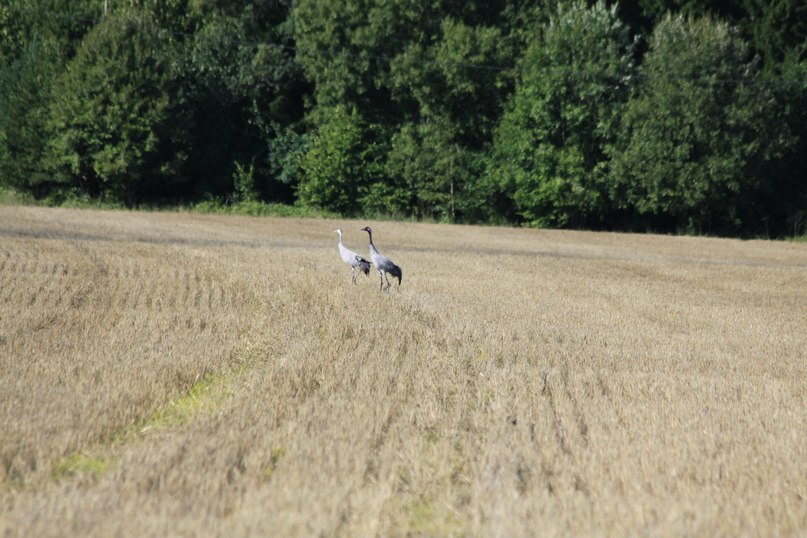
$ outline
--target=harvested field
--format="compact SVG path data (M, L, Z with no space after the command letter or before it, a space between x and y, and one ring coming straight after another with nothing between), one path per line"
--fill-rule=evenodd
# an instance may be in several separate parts
M805 535L807 530L807 244L381 222L257 218L0 206L0 534L7 536L313 536ZM373 227L377 248L403 267L403 286L382 294L375 272L350 285L350 269L338 258L334 228L342 227L346 246L367 254L366 223Z

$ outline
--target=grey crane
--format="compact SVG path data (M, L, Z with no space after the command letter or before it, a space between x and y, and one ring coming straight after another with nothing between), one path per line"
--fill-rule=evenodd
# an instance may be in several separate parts
M381 279L380 289L384 289L383 285L386 278L388 290L391 286L387 273L398 279L398 286L399 288L402 280L402 269L389 259L378 252L373 242L371 228L368 226L361 230L367 232L369 236L371 260L377 269Z
M339 236L338 246L340 255L343 261L351 267L352 271L352 283L355 285L357 276L355 272L357 268L366 275L369 275L370 266L370 262L360 256L355 252L345 247L342 242L342 230L340 229L334 230Z

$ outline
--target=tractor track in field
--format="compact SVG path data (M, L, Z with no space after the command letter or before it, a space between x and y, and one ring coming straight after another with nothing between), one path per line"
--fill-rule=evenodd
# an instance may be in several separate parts
M551 495L559 494L559 488L566 486L582 494L590 500L590 492L586 479L580 471L577 461L589 447L589 425L577 395L579 387L578 380L570 375L568 369L545 372L541 394L550 410L555 442L558 448L555 459L544 459L541 463L541 475L546 483L546 489Z

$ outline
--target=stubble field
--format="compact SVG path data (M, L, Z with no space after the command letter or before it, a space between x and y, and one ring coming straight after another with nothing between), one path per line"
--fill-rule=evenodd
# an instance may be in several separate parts
M8 536L307 536L804 535L807 531L807 244L358 221L280 219L56 209L4 206L0 208L0 534ZM350 285L350 271L337 256L335 227L343 228L345 245L367 255L366 223L373 227L377 248L404 268L403 286L383 294L374 271Z

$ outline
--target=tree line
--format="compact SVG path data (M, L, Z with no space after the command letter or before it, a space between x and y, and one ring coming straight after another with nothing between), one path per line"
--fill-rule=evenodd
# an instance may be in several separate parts
M101 0L6 0L0 7L0 185L52 202L81 198L126 205L261 202L296 204L349 216L391 216L474 223L506 223L535 226L759 236L804 234L807 217L807 7L800 0L636 0L629 2L534 0L433 0L109 0L106 13Z

